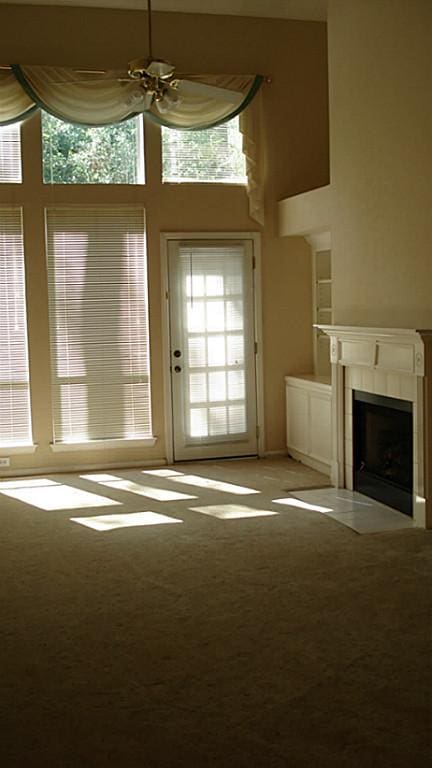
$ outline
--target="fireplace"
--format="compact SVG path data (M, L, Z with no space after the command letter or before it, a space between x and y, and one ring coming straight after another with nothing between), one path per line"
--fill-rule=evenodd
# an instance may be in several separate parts
M391 500L388 495L377 497L389 506L398 509L413 518L414 525L432 530L432 329L379 328L330 325L318 325L319 329L330 337L330 354L332 369L332 453L331 478L334 486L355 490L364 482L363 493L375 497L377 476L386 485L384 494L393 493ZM364 408L359 397L353 398L354 392L380 397L379 404L374 400L366 402L367 415L360 418L366 423L365 434L381 432L381 436L365 457L358 454L358 429L355 425L354 410ZM390 409L390 415L383 410L376 423L374 406L381 410L383 404ZM398 423L397 434L393 431L393 422ZM402 471L395 471L402 462L405 466Z
M413 514L413 444L412 403L401 399L392 398L361 391L353 390L352 414L353 418L353 485L354 489L410 516Z

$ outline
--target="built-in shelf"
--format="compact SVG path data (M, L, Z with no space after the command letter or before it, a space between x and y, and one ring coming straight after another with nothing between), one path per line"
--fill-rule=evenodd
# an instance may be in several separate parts
M313 260L314 298L314 324L324 323L332 323L332 285L331 262L331 253L329 248L325 250L313 250L312 256ZM330 350L328 337L315 328L314 333L314 369L316 374L320 376L330 375Z

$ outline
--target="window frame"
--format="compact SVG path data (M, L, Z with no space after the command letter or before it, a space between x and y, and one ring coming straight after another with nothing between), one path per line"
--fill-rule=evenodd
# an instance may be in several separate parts
M74 126L75 124L64 121L47 112L41 111L40 116L41 140L42 176L42 183L48 187L54 186L65 187L79 187L106 188L111 187L115 188L128 187L136 188L144 187L146 183L146 155L145 148L146 144L145 133L145 122L142 114L132 117L127 121L114 125L121 125L134 120L138 126L138 136L137 147L138 153L136 160L137 182L131 182L126 181L116 182L89 182L87 181L71 182L55 180L45 182L44 144L44 120L53 120L67 125ZM85 127L89 130L93 129L97 131L103 128L107 128L111 127L110 125L104 126L81 126L77 125L77 127Z

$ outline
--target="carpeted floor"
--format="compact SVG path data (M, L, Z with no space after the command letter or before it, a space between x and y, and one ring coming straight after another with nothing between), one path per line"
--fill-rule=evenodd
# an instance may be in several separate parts
M414 529L361 536L321 513L272 504L290 489L320 486L326 478L287 459L176 465L175 471L244 486L260 493L236 494L131 470L109 474L148 487L197 497L159 501L134 494L118 485L72 475L50 476L56 484L26 488L34 504L0 493L1 556L0 573L1 634L0 761L5 768L301 768L404 768L408 765L426 766L432 758L431 716L432 698L432 533ZM74 517L121 515L149 511L182 521L98 531L70 520ZM109 506L79 506L65 510L74 487L119 503ZM214 517L239 513L239 505L248 518ZM278 514L252 516L257 509Z

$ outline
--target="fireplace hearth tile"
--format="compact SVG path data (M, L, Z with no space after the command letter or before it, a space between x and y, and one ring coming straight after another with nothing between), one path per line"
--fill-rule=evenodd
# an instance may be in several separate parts
M370 513L357 511L346 513L328 513L329 517L349 527L356 532L360 534L375 533L413 528L413 522L410 518L388 507L385 511L381 510L374 510Z
M332 488L328 489L314 490L292 493L293 496L310 504L325 507L331 510L323 514L347 526L359 534L373 533L412 528L414 524L411 518L358 492L345 489Z

